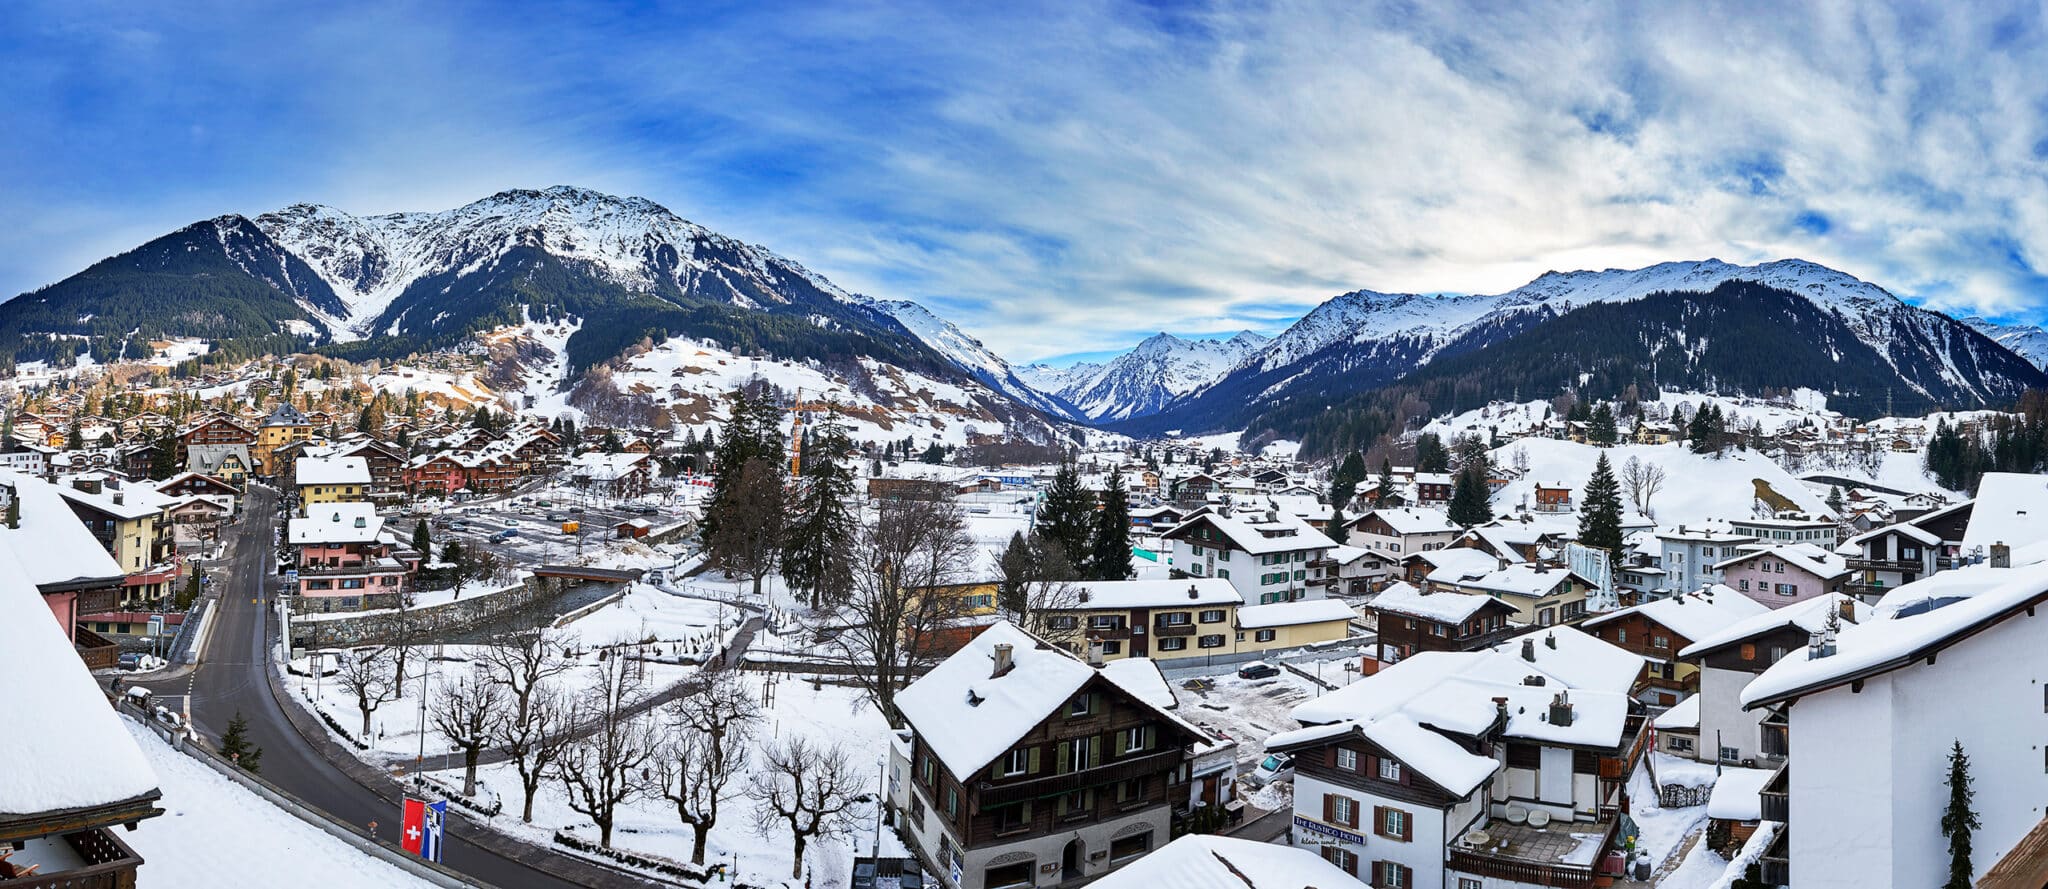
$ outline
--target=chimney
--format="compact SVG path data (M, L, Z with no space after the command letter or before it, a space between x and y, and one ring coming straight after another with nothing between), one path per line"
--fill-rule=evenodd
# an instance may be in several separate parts
M125 498L125 492L117 490L112 492L111 496L113 505L123 505Z
M72 485L74 489L84 493L96 495L101 493L101 483L99 479L95 478L80 477L73 480Z
M1989 560L1991 568L2011 568L2010 546L2000 541L1991 545Z
M1103 643L1097 639L1090 639L1087 644L1086 655L1088 664L1095 667L1100 667L1104 665L1104 658Z
M1523 638L1522 651L1521 655L1524 660L1532 663L1536 661L1535 643L1533 638Z
M1008 643L998 643L993 646L993 663L992 679L1002 677L1014 667L1013 656L1013 646Z
M1555 650L1557 646L1556 638L1553 632L1546 633L1545 644L1548 648Z
M1187 591L1188 598L1191 600L1195 600L1199 599L1199 594L1198 587L1194 584L1191 583Z
M1574 717L1573 708L1568 698L1568 691L1560 690L1554 698L1549 706L1548 720L1550 724L1558 726L1569 726L1573 723Z
M1491 699L1495 706L1498 716L1504 721L1507 717L1509 698L1505 696L1496 696Z
M1086 603L1090 601L1092 595L1090 589L1083 588L1078 591L1077 598L1080 603Z

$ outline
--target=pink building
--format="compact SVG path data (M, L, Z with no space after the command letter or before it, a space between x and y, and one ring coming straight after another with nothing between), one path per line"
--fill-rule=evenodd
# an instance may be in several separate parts
M1793 544L1746 551L1714 565L1714 569L1721 574L1723 584L1764 605L1774 609L1816 598L1840 590L1849 573L1846 562L1842 557L1808 544Z
M382 538L383 522L370 503L319 503L306 506L307 516L289 521L288 542L297 548L297 612L331 612L396 607L415 563L401 557L406 555L396 543Z

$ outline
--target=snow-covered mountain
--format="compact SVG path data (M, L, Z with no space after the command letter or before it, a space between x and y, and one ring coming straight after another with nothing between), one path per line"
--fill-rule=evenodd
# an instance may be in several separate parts
M1099 362L1078 362L1065 367L1060 367L1039 363L1015 367L1018 377L1040 392L1057 393L1071 386L1075 381L1089 377L1101 369L1104 365Z
M1085 418L1094 421L1113 421L1149 415L1180 397L1214 382L1267 344L1270 339L1245 330L1225 340L1185 339L1161 332L1145 339L1129 352L1078 373L1071 367L1056 394Z
M1054 417L1066 419L1081 419L1070 406L1023 376L1004 359L990 351L977 339L967 334L951 322L939 317L920 304L905 300L883 300L855 297L856 301L886 314L894 319L925 344L991 388Z
M2009 349L2039 367L2048 370L2048 330L2032 325L2005 325L1994 323L1980 317L1971 316L1960 320L1967 325Z
M1244 422L1267 406L1290 401L1327 401L1390 384L1444 356L1483 349L1589 305L1626 303L1664 292L1706 293L1729 281L1747 281L1795 294L1827 317L1839 318L1856 339L1869 347L1904 397L1935 403L1992 403L2039 378L2017 379L2000 367L2004 351L1955 319L1907 304L1878 286L1812 262L1795 259L1745 266L1710 260L1661 263L1644 268L1547 273L1521 287L1500 294L1394 294L1363 290L1341 295L1317 307L1249 359L1208 386L1177 399L1151 418L1124 426L1130 431L1223 429Z

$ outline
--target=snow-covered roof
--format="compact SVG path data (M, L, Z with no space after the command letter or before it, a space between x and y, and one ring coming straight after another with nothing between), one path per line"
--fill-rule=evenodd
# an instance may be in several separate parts
M374 505L367 503L316 503L306 507L306 516L292 518L288 524L288 542L293 545L351 543L369 543L375 541L382 529L384 520L376 514Z
M1688 695L1678 703L1653 719L1653 725L1660 730L1698 730L1700 726L1700 700L1697 694Z
M1395 582L1387 585L1367 606L1380 611L1422 618L1448 624L1461 624L1487 605L1497 601L1490 596L1445 591L1426 594L1414 586L1405 582Z
M1362 522L1365 517L1377 516L1398 534L1406 535L1415 534L1450 533L1460 531L1460 526L1448 519L1445 511L1416 507L1385 507L1369 511L1357 521Z
M1243 602L1242 596L1228 580L1211 577L1198 578L1113 581L1089 581L1078 584L1079 601L1075 608L1098 609L1194 607L1239 604Z
M1723 585L1713 584L1702 590L1647 602L1597 616L1584 622L1582 626L1591 628L1638 614L1670 630L1683 639L1690 641L1710 636L1736 623L1769 611L1768 607Z
M309 457L302 457L294 462L295 481L298 486L315 485L366 485L370 483L371 477L366 459L358 456L342 457Z
M1244 630L1352 620L1356 615L1347 603L1333 599L1304 599L1306 600L1242 607L1237 612L1237 625Z
M603 481L618 479L633 472L650 458L645 454L624 452L613 454L598 452L588 452L574 456L570 462L571 474Z
M1178 706L1177 698L1155 662L1151 658L1134 657L1109 661L1100 668L1102 674L1127 692L1153 706L1162 709L1172 709Z
M1578 576L1568 569L1527 563L1518 563L1463 581L1444 580L1470 588L1530 598L1540 598L1549 594L1566 581ZM1436 573L1432 571L1431 579L1436 580Z
M1296 516L1279 511L1223 514L1211 511L1190 518L1165 533L1170 536L1199 522L1208 522L1229 539L1233 546L1255 555L1314 549L1327 549L1337 544Z
M20 509L19 528L0 527L0 543L17 559L30 582L39 587L52 587L80 581L117 579L126 573L71 509L55 485L37 478L8 471L0 471L0 483L12 484Z
M1746 551L1741 554L1717 563L1713 567L1717 572L1737 564L1761 557L1773 558L1804 572L1823 579L1830 579L1842 576L1848 572L1846 561L1841 555L1821 550L1809 544L1791 544L1770 546Z
M1829 613L1845 606L1849 609L1842 620L1846 623L1854 622L1855 600L1841 593L1831 593L1758 614L1733 623L1704 638L1695 640L1679 652L1679 658L1690 659L1729 645L1794 626L1807 633L1819 631L1824 625Z
M1382 749L1431 782L1460 797L1470 793L1499 769L1499 762L1492 757L1473 754L1444 735L1423 727L1404 713L1397 712L1370 720L1342 723L1337 726L1317 726L1274 735L1267 740L1268 750L1355 733Z
M0 676L4 676L8 726L0 735L0 803L0 822L14 816L108 805L155 794L159 782L153 771L99 688L14 554L0 547Z
M1358 885L1357 880L1310 850L1230 837L1192 834L1181 837L1094 882L1096 889L1307 889L1314 886L1329 889Z
M2048 523L2048 476L2016 473L1986 473L1980 483L1971 516L1961 542L1963 552L1968 553L1978 547L1988 548L1997 543L2012 545L2039 539Z
M1455 584L1465 579L1483 576L1500 568L1502 563L1499 558L1482 550L1465 547L1443 549L1409 554L1407 558L1419 559L1434 568L1427 576L1434 582Z
M1848 538L1834 551L1848 555L1857 554L1860 550L1859 544L1882 536L1889 533L1898 533L1924 545L1933 546L1940 542L1940 536L1911 523L1898 523L1878 527Z
M2048 600L2048 562L2007 569L1987 569L2005 574L2005 579L1966 597L1944 603L1930 602L1934 607L1875 613L1861 624L1842 626L1833 654L1816 658L1805 648L1789 654L1753 680L1741 693L1744 708L1753 708L1901 667L1964 639L1980 627Z
M1734 821L1754 821L1762 818L1762 804L1760 794L1775 773L1774 770L1733 767L1724 767L1709 797L1707 813L1710 818Z
M896 695L895 704L925 744L955 776L968 776L986 766L1069 700L1096 674L1096 670L1065 652L1041 645L1038 639L1002 620L982 631L977 637ZM1013 667L1001 676L993 676L994 651L997 644L1010 645Z

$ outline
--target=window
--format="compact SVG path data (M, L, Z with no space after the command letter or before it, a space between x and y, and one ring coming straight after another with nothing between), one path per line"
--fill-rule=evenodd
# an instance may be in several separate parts
M1078 627L1078 618L1070 615L1058 615L1049 617L1048 626L1053 629L1060 630L1071 630Z
M957 788L949 787L946 789L945 802L945 806L947 813L948 819L957 819L958 815L958 793Z
M1147 746L1147 728L1142 726L1126 729L1123 733L1123 747L1125 752L1135 752L1144 750Z
M1348 771L1358 771L1358 755L1356 751L1343 748L1336 749L1335 761L1337 768Z
M1217 569L1216 576L1221 579L1229 579L1231 575L1229 568Z
M1692 739L1676 736L1667 736L1667 748L1672 751L1677 752L1691 752L1696 748Z
M1346 850L1339 846L1332 845L1322 847L1321 854L1324 859L1344 872L1353 876L1357 875L1358 858L1355 853Z
M1120 782L1117 791L1117 803L1122 804L1141 802L1145 799L1146 791L1146 777L1140 776Z
M1181 626L1190 624L1190 616L1188 612L1168 612L1161 615L1159 621L1162 625L1171 626Z
M935 775L934 760L929 756L920 757L918 769L919 780L928 785L935 784Z
M1739 748L1733 747L1723 746L1719 748L1719 757L1722 762L1732 762L1741 759L1741 752Z
M1269 629L1257 630L1254 635L1255 641L1263 643L1275 641L1277 634L1275 630Z
M1221 634L1202 635L1198 641L1199 647L1206 649L1223 647L1226 643L1226 637Z
M1077 819L1091 814L1094 807L1093 803L1092 790L1081 790L1067 793L1060 798L1058 813L1063 819Z
M1330 795L1326 797L1326 807L1329 820L1337 824L1349 826L1356 826L1358 818L1358 803L1349 797Z
M1115 615L1094 615L1089 617L1089 625L1091 629L1114 629L1118 627L1121 619Z
M1067 712L1070 717L1086 716L1092 712L1092 697L1085 693L1072 699L1069 703Z
M1199 619L1200 623L1218 623L1224 621L1225 617L1225 611L1221 609L1211 609L1200 612Z
M1151 833L1147 832L1115 840L1111 842L1110 855L1112 864L1121 864L1142 856L1149 851L1152 838Z
M1739 591L1744 592L1750 592L1750 582L1746 579L1739 580Z
M1032 809L1030 801L996 808L996 831L998 835L1020 832L1030 828L1032 821Z
M926 808L921 796L911 793L910 818L913 830L920 833L925 830L925 824Z
M1670 646L1670 640L1667 636L1661 635L1652 635L1651 642L1652 647L1662 649L1668 649Z
M1625 644L1627 641L1627 629L1625 628L1618 628L1616 642Z
M1412 826L1408 812L1390 807L1375 807L1374 831L1378 836L1401 841L1408 841L1412 836Z
M1391 758L1382 758L1379 760L1378 775L1383 780L1398 782L1402 779L1402 766L1400 762Z
M1408 889L1412 884L1412 870L1397 863L1382 861L1374 864L1374 886L1380 889Z
M1069 739L1065 744L1065 758L1068 771L1080 771L1095 766L1097 753L1094 736Z
M1162 651L1184 651L1187 646L1187 639L1184 637L1167 637L1158 640L1158 648Z
M1482 889L1482 884L1480 880L1460 877L1458 881L1458 889Z
M1108 655L1118 655L1122 653L1121 640L1106 640L1101 642L1101 649L1103 654Z
M1788 597L1797 596L1799 591L1795 584L1776 584L1776 595Z
M1010 751L1007 755L1000 771L1001 775L1014 775L1026 773L1030 770L1030 750L1026 748L1018 748Z

